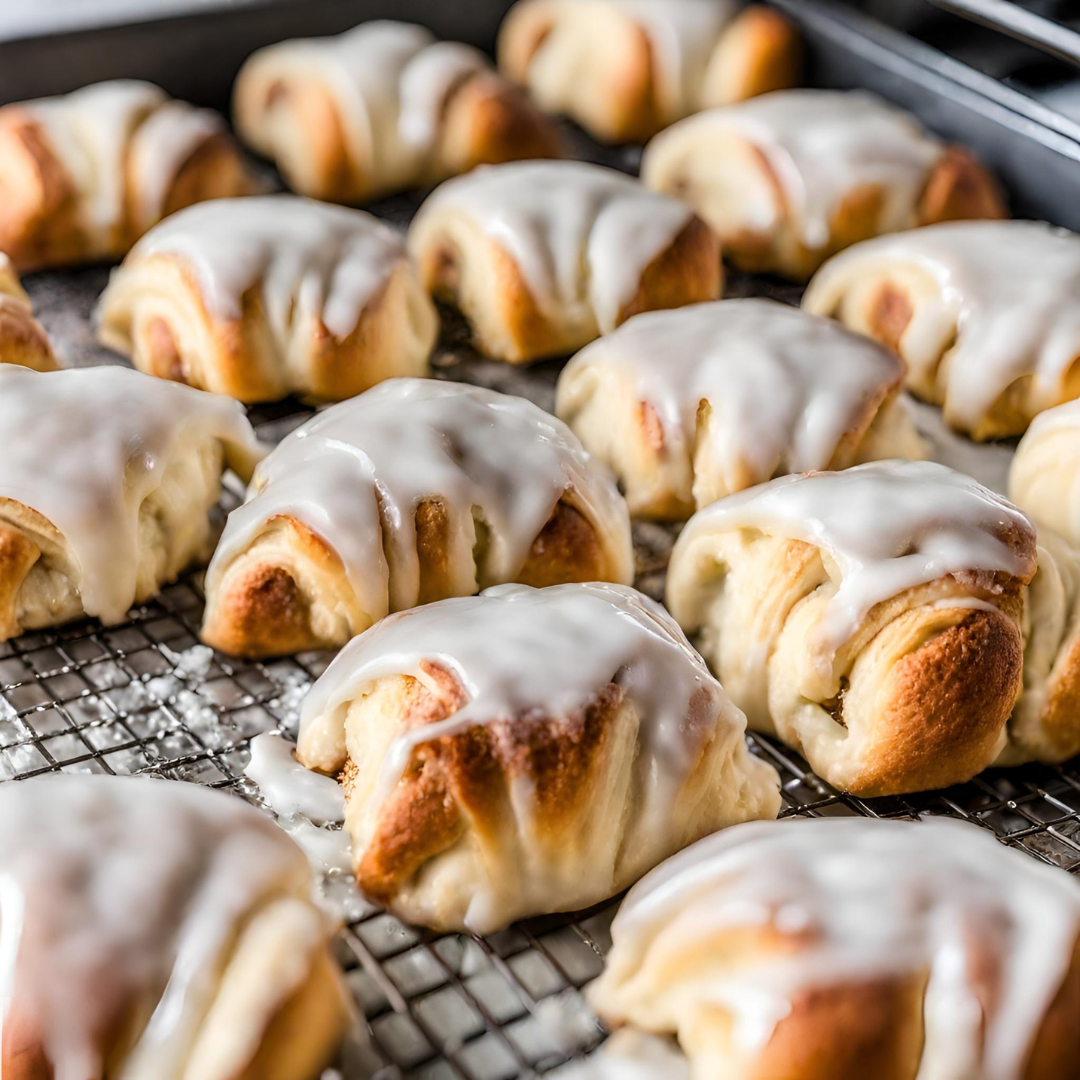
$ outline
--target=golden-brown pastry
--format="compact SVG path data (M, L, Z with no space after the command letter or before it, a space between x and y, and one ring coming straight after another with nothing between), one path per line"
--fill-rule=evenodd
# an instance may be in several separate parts
M834 316L849 327L894 347L908 364L908 387L920 398L942 406L946 423L977 440L1021 434L1038 413L1080 395L1080 236L1039 222L951 222L871 240L833 257L815 276L804 296L803 308L817 314Z
M119 80L91 86L61 97L10 104L0 109L0 250L6 251L20 270L118 258L152 225L180 208L202 200L252 193L256 186L220 115L170 98L158 87L139 81Z
M1049 409L1035 418L1017 447L1010 469L1008 480L1008 496L1042 527L1046 526L1080 548L1080 401L1073 401Z
M589 990L589 1000L607 1022L678 1034L694 1080L1072 1080L1080 1079L1080 888L1075 877L1002 845L975 825L935 819L918 822L824 818L741 825L704 840L662 865L630 892L614 922L607 969Z
M422 206L409 231L409 246L418 261L422 282L437 298L460 309L470 324L477 347L487 355L517 364L573 351L640 312L717 299L722 287L719 245L714 233L686 206L672 198L650 192L623 173L582 162L528 162L483 167L441 185Z
M0 363L9 363L31 368L40 371L53 370L58 366L45 330L34 317L30 300L22 286L7 256L0 251Z
M92 615L109 624L123 621L132 605L149 599L197 558L204 557L211 534L210 511L218 501L224 465L247 477L261 452L251 427L237 402L154 379L122 367L107 366L40 373L10 365L0 365L0 604L0 639Z
M673 852L709 832L749 818L775 817L779 806L778 778L772 767L750 755L743 738L744 719L662 608L632 588L595 582L536 589L513 584L392 615L346 646L309 693L302 712L298 758L307 767L341 775L358 882L365 893L408 921L440 928L490 932L517 918L590 906L618 892Z
M337 37L287 41L258 50L244 63L234 89L234 115L238 131L247 144L275 161L292 190L332 202L357 203L405 189L430 185L484 163L561 156L561 141L555 125L494 70L484 54L465 44L437 41L424 27L403 23L374 20Z
M680 520L721 497L785 473L844 468L870 459L926 456L913 422L898 398L904 363L888 350L831 322L769 300L741 298L640 315L582 350L562 371L557 385L556 411L590 451L613 468L634 516Z
M315 1080L331 1059L349 1020L346 991L329 949L332 924L312 900L312 873L303 852L266 816L239 799L192 784L142 778L60 774L0 785L0 916L4 927L5 961L0 979L3 1007L0 1067L5 1080L49 1080L62 1078L151 1077L181 1080Z
M925 131L913 116L864 91L786 90L691 117L659 135L644 151L641 179L649 188L682 198L719 233L727 259L742 270L777 273L804 282L830 255L857 242L882 234L947 220L1007 216L998 184L968 151L945 144Z
M286 438L259 466L246 503L231 514L207 575L203 641L227 652L257 657L341 645L390 612L512 581L541 586L573 581L632 582L634 569L627 507L603 466L593 461L563 424L526 400L458 383L399 378L322 413Z
M793 85L798 79L800 52L797 36L789 22L774 10L756 4L740 10L729 0L519 0L507 15L498 38L499 68L513 81L525 87L537 103L547 111L568 115L599 139L611 142L643 141L671 123L701 109L742 100L764 92Z
M991 763L1006 744L1005 726L1022 686L1024 588L1036 571L1036 532L1022 512L972 479L934 462L873 462L840 472L786 476L722 499L695 515L674 545L667 582L667 607L704 655L754 729L774 735L803 754L817 774L834 786L867 796L931 789L966 780Z
M424 375L438 331L438 314L422 288L399 235L370 214L286 195L212 201L180 212L147 233L111 278L98 309L99 336L104 343L130 357L140 370L250 402L277 400L294 393L312 399L336 400L351 397L394 375Z

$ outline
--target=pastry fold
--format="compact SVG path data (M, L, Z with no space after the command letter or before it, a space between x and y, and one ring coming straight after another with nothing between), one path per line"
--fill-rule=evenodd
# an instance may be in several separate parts
M671 853L707 833L742 820L775 816L779 806L778 778L770 765L750 755L743 739L744 720L662 608L630 588L607 584L571 584L544 589L508 585L391 616L348 645L312 689L304 704L297 755L303 765L341 776L358 883L364 892L408 921L438 928L491 932L521 917L588 907L618 892Z
M1036 221L950 222L864 242L832 258L814 277L802 299L805 310L833 318L896 349L908 365L907 385L920 398L941 406L947 424L979 441L1021 434L1040 412L1080 395L1080 236Z
M948 220L1007 217L1003 196L993 178L967 150L946 144L924 130L914 116L867 92L802 89L774 92L751 101L694 115L657 136L647 147L642 162L642 180L649 188L682 198L720 235L726 258L743 271L776 273L803 282L833 253L875 236Z
M737 101L794 84L798 79L801 52L795 30L777 11L755 4L739 10L735 3L710 0L518 0L506 17L498 35L498 64L505 75L526 89L545 111L567 115L600 140L611 142L643 141L670 124L698 110Z
M669 197L649 192L626 174L582 162L526 162L484 167L440 185L421 207L409 231L409 245L419 265L422 283L436 298L458 309L469 323L476 346L483 354L515 364L572 352L640 312L718 299L723 282L718 238L688 207Z
M1018 445L1009 472L1008 497L1035 520L1041 528L1046 527L1080 548L1080 401L1073 401L1048 409L1034 419Z
M420 285L401 238L371 214L285 195L214 201L179 212L144 237L112 277L98 307L99 338L131 359L139 370L250 402L277 400L292 394L315 400L338 400L354 396L383 380L397 375L425 375L438 331L437 312Z
M578 581L632 582L634 567L627 508L606 470L588 456L566 426L526 400L458 383L399 378L324 412L287 437L259 466L245 504L231 514L207 575L203 641L228 653L258 657L340 645L392 612L512 581L539 586Z
M921 438L897 394L904 375L904 363L890 351L831 322L769 300L743 298L639 315L578 353L559 375L555 410L591 452L613 469L634 516L678 521L722 497L786 473L845 468L870 459L925 456Z
M971 479L935 463L889 461L866 464L841 472L788 476L725 498L696 514L675 544L667 581L667 607L702 652L754 729L773 735L802 753L816 773L833 786L867 797L923 790L965 781L990 764L1006 746L1006 725L1022 686L1025 587L1036 573L1036 530L1018 509Z
M54 370L58 365L46 332L34 317L30 300L22 286L8 257L0 251L0 363L9 363L41 371Z
M305 855L269 818L237 798L186 783L139 778L61 774L4 784L0 790L0 862L5 884L0 899L6 946L0 1067L6 1080L34 1080L75 1075L88 1078L150 1076L171 1080L315 1080L330 1062L349 1021L346 990L329 948L333 925L312 900L313 879Z
M233 109L237 129L245 143L275 161L292 190L323 200L355 204L406 189L430 185L484 163L561 156L562 144L556 126L495 71L483 53L465 44L437 41L425 28L405 23L374 20L336 37L287 41L259 50L246 61L235 84Z
M118 258L155 223L179 209L202 200L250 194L257 186L223 121L216 113L174 100L153 84L126 79L93 85L60 97L11 104L0 109L0 250L6 251L20 270Z
M1004 845L975 825L933 818L917 822L874 819L795 818L780 824L751 822L708 838L659 867L629 893L614 922L606 970L588 990L589 1001L607 1023L677 1035L695 1080L912 1080L924 1076L950 1080L1077 1080L1080 1037L1075 1018L1080 992L1080 888L1075 878Z
M131 606L149 599L197 559L206 557L211 536L211 511L219 499L222 470L227 466L247 478L262 451L240 405L230 400L150 378L125 368L108 366L39 373L10 365L0 365L0 562L0 640L88 616L113 624L124 620Z

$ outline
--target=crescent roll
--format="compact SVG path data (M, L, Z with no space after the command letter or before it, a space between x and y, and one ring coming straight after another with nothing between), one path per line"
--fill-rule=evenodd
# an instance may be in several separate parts
M947 424L979 441L1022 434L1038 413L1080 395L1080 236L1042 223L1017 221L942 224L861 243L826 263L811 282L802 302L807 311L837 317L841 322L896 349L908 364L907 386L920 398L941 406Z
M795 84L801 64L798 38L791 24L774 10L755 4L740 11L732 0L520 0L509 11L498 35L499 68L516 83L525 87L542 109L571 117L595 137L608 142L643 141L676 120L704 108L732 102Z
M713 232L680 201L646 191L632 178L616 171L580 162L527 162L484 167L443 184L424 202L409 231L409 246L417 260L424 285L436 298L460 310L470 325L477 348L488 356L518 364L573 351L642 311L675 307L718 298L723 288L719 244Z
M588 907L620 891L665 857L708 832L751 818L774 818L779 808L779 780L772 766L750 755L743 738L744 720L662 607L628 587L593 583L539 589L512 584L391 616L346 646L304 700L297 754L302 765L341 776L358 883L366 894L411 923L489 933L521 917Z
M924 130L914 117L868 92L803 89L781 91L691 117L659 135L646 149L642 162L642 180L649 188L684 199L719 233L727 258L742 270L775 273L804 282L830 255L857 242L882 234L947 220L1007 217L1002 195L994 179L968 151L945 144Z
M97 311L100 340L130 358L139 370L250 402L278 400L292 393L316 400L340 400L360 393L384 379L399 375L424 375L438 332L438 315L421 286L399 235L370 214L284 195L213 201L178 213L146 235L111 278Z
M261 450L240 405L230 400L150 378L125 368L106 366L40 373L11 365L0 365L0 604L0 640L91 615L110 625L123 621L132 605L148 600L198 558L205 557L211 536L210 512L218 500L224 466L248 477Z
M333 926L312 900L313 878L304 854L270 818L239 799L192 784L143 778L58 774L3 784L0 788L0 907L5 943L0 1068L6 1080L58 1078L154 1077L167 1080L315 1080L332 1058L349 1020L344 983L329 950Z
M590 1002L609 1024L628 1023L651 1031L675 1033L690 1062L692 1080L916 1080L1076 1080L1080 1075L1080 1030L1075 1021L1080 992L1080 886L1074 877L1005 846L974 825L932 818L920 822L800 817L781 824L749 823L706 838L658 868L632 890L614 920L607 968L587 992Z
M481 164L561 155L561 141L555 125L494 70L482 52L459 42L439 42L422 26L374 20L336 37L287 41L258 50L243 65L234 89L234 114L238 132L248 145L275 161L292 190L332 202L358 203L398 191L433 184Z
M118 258L155 223L179 209L202 200L250 194L257 186L220 115L171 98L153 84L126 79L93 85L60 97L16 103L0 108L0 250L6 251L20 270Z
M873 458L924 457L921 440L897 393L904 374L903 362L888 350L831 322L769 300L742 298L640 315L578 353L562 372L557 385L556 412L581 439L586 448L614 469L633 516L680 520L721 497L789 472L843 468Z
M866 797L923 790L965 781L990 764L1006 744L1005 726L1022 686L1024 589L1036 572L1036 532L1021 511L969 478L934 462L872 462L845 471L786 476L721 500L694 515L674 546L667 582L667 607L700 649L754 729L770 734L802 753L817 774L834 786Z
M53 370L58 366L46 332L34 317L30 300L22 286L8 257L0 251L0 363L10 363L40 371Z
M324 412L288 436L259 466L245 504L231 514L207 575L203 641L228 653L263 656L341 645L393 611L514 581L540 586L573 581L633 581L634 566L627 509L607 471L591 459L563 424L526 400L458 383L400 378Z
M1010 499L1039 523L1067 539L1072 545L1080 547L1080 401L1074 401L1051 408L1035 417L1016 449L1009 472L1008 491Z

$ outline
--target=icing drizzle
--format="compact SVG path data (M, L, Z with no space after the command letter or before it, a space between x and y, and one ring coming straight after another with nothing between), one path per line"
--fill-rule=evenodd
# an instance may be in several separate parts
M619 1019L626 1005L655 1015L657 1004L643 996L670 988L682 1000L721 1007L733 1016L733 1042L747 1056L761 1051L799 993L833 985L902 977L930 971L924 1008L925 1038L919 1080L975 1075L987 1080L1019 1080L1039 1028L1069 965L1080 924L1080 887L1070 876L1004 847L972 825L934 819L919 823L873 820L793 819L781 825L751 822L708 837L665 862L632 889L614 922L608 968L590 990L591 1002L610 1018ZM694 966L695 986L679 986L678 957L703 948L709 935L769 928L799 938L797 949L746 954L726 968L720 955L708 967ZM1000 957L1000 999L988 1011L967 976L974 949Z
M665 453L677 459L694 455L700 402L708 402L716 417L708 446L729 491L748 486L738 478L749 468L752 483L762 483L778 473L828 468L844 435L870 420L873 402L879 404L902 379L903 363L890 352L826 319L810 318L796 309L768 300L729 300L639 315L578 353L559 378L558 412L574 412L588 394L611 392L600 380L604 375L631 382L634 400L650 404L663 430Z
M901 342L914 382L923 385L938 384L947 420L963 428L973 429L1006 390L1019 379L1033 375L1033 391L1041 409L1059 402L1062 385L1080 350L1080 236L1034 221L948 222L868 241L832 258L817 274L804 297L804 307L820 314L835 313L851 281L909 264L928 274L938 287L937 296L920 302ZM938 363L947 348L947 362Z
M77 584L86 613L112 623L122 621L136 596L139 549L139 510L178 452L191 453L202 440L220 440L229 465L245 476L260 453L259 444L238 402L119 367L107 366L42 373L0 364L0 499L15 500L45 516L67 541L79 571Z
M266 902L288 896L309 906L311 874L303 854L270 819L238 799L191 785L143 778L53 775L0 785L0 989L1 1027L14 1015L21 1030L38 1034L57 1078L103 1076L115 1066L126 1080L179 1080L200 1025L217 992L219 971L231 952L237 927ZM143 1018L122 1063L105 1064L117 1047L102 1043L121 1020Z
M616 327L621 309L632 300L650 263L671 245L693 216L690 208L677 200L649 191L624 173L581 162L536 161L481 167L441 185L422 206L413 229L432 215L450 212L463 214L515 260L541 310L560 322L563 311L577 312L589 305L602 333Z
M326 410L287 437L258 467L246 504L230 514L222 540L208 570L207 591L212 593L229 564L245 551L277 515L293 515L337 551L361 607L372 620L418 603L420 582L415 523L415 510L424 499L437 498L449 517L448 579L455 595L467 595L488 584L511 580L520 571L536 538L563 495L594 525L614 573L629 581L633 566L627 510L607 472L591 460L566 426L526 400L458 383L402 378L387 381L360 396ZM486 525L486 548L477 566L478 518Z
M676 543L672 558L674 579L677 565L696 547L717 533L747 529L800 540L821 548L837 566L840 575L819 626L820 643L830 655L846 642L875 605L912 588L958 573L974 571L991 575L999 571L1028 582L1036 569L1035 531L1026 516L1003 498L966 476L934 462L886 461L866 464L842 471L785 476L724 498L695 514ZM985 583L988 597L993 595L992 582Z

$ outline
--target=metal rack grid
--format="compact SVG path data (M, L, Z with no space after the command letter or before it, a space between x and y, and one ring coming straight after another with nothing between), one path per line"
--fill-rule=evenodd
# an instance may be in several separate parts
M257 790L243 775L251 737L274 729L294 736L300 696L328 664L328 654L310 653L268 662L250 662L216 655L205 669L191 667L184 652L197 644L203 604L202 576L188 573L153 601L134 609L125 625L106 628L89 621L0 643L0 783L55 771L151 775L223 788L258 804ZM549 1073L598 1045L605 1036L579 991L601 971L616 901L589 912L531 920L485 938L421 932L374 908L364 907L339 935L338 951L363 1022L345 1047L336 1071L344 1079L413 1077L428 1080L498 1080ZM939 814L962 818L1050 865L1080 871L1080 763L990 771L954 789L868 801L837 792L815 776L797 755L763 736L748 734L751 751L775 765L782 779L783 815L898 817ZM67 363L118 362L93 342L89 316L108 272L96 269L35 275L26 282L42 319ZM435 374L524 395L550 410L559 364L546 363L526 371L482 360L463 348L452 324L437 358ZM640 587L657 596L672 536L659 526L638 525L635 530ZM252 409L252 418L263 437L277 439L311 413L294 401ZM763 295L796 302L799 290L764 279L732 275L726 295ZM574 134L577 156L634 171L634 151L603 151ZM389 200L371 209L394 224L405 225L419 203L413 196ZM235 504L240 492L230 489L223 499L223 511Z

